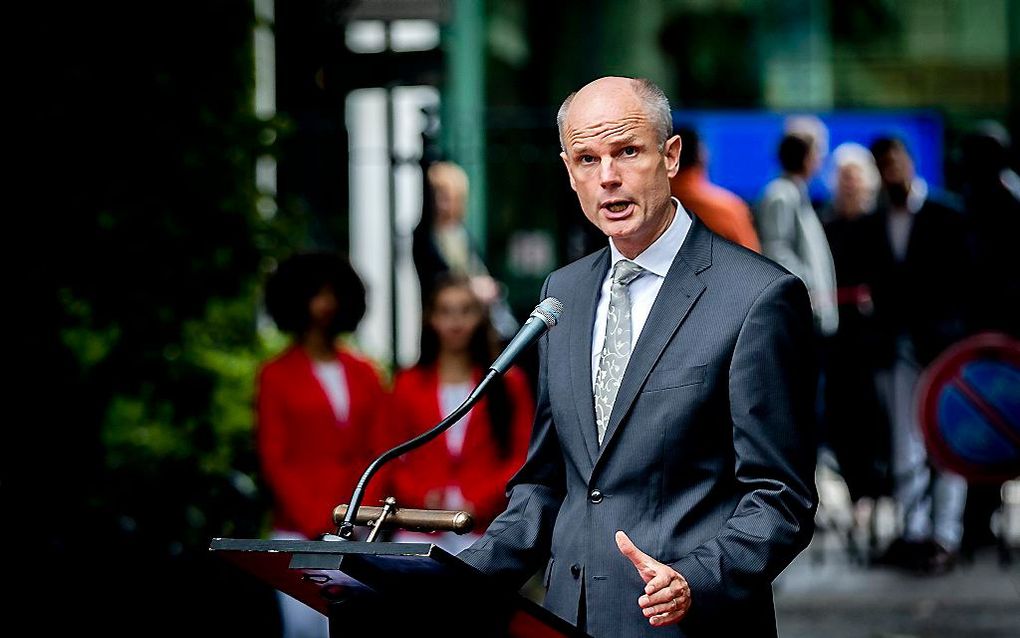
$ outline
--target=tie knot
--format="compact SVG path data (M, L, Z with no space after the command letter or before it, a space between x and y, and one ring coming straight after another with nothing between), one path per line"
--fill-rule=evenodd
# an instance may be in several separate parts
M613 282L624 285L628 285L645 271L640 265L628 260L620 260L614 266L612 276Z

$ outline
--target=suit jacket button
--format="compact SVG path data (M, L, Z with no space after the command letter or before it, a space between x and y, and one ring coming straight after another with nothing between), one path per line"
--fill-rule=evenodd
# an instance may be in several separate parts
M589 498L591 503L596 504L601 503L603 499L603 493L597 488L590 491Z
M579 578L581 571L581 566L575 563L570 566L570 573L575 579Z

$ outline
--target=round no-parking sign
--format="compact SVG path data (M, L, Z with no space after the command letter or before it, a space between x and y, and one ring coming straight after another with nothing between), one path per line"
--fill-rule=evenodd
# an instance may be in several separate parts
M959 342L938 357L926 370L922 377L918 394L920 423L929 453L935 464L976 482L1002 482L1020 476L1020 341L1000 333L983 333Z

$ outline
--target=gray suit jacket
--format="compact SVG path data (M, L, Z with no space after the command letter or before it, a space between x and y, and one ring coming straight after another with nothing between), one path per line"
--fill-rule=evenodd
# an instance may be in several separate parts
M663 283L625 372L602 447L597 444L591 380L591 340L598 293L610 263L608 247L550 274L542 292L565 302L560 324L540 341L540 371L536 419L527 461L509 485L510 503L477 543L459 555L467 562L515 587L545 563L546 607L572 623L584 604L588 632L595 636L707 636L738 629L756 637L776 635L771 582L811 539L816 501L813 477L815 458L813 407L816 383L810 304L803 282L772 262L715 235L696 219ZM688 580L693 594L690 612L677 626L652 628L636 604L644 585L633 565L616 549L614 533L622 528L642 551L672 566Z

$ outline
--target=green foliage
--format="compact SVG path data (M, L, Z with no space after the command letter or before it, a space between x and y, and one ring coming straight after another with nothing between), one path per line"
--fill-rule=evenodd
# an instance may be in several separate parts
M47 181L41 188L52 205L36 235L47 238L39 258L39 303L32 318L44 345L37 353L50 372L39 388L40 426L28 432L34 446L48 450L47 462L29 470L23 483L33 490L24 501L39 509L50 546L69 547L78 542L133 547L148 557L203 550L212 536L259 533L267 506L257 487L257 465L252 443L254 378L259 363L280 348L280 337L258 331L259 287L266 269L304 240L304 220L282 211L266 215L254 183L256 157L274 152L289 123L283 117L261 122L253 113L252 5L249 0L184 1L167 8L145 3L70 6L48 38L64 47L46 64L59 91L39 112L53 140ZM82 532L49 522L51 506L69 499L59 515L89 521ZM71 109L65 95L77 96Z

